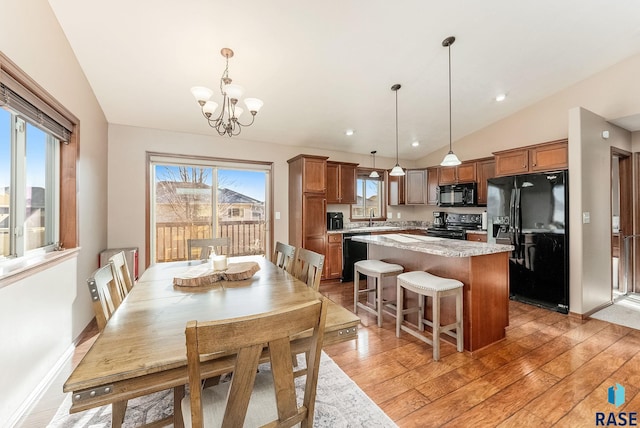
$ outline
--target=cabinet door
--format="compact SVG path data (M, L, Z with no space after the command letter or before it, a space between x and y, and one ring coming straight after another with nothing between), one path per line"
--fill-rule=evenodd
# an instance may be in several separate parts
M456 167L456 176L457 182L462 183L467 183L476 182L476 162L471 162L469 163L464 163Z
M340 203L340 189L339 164L332 162L327 162L326 171L326 195L327 203Z
M391 176L387 174L388 204L389 206L405 205L405 176Z
M406 171L405 179L406 181L406 204L426 204L426 170L422 169L412 170L410 169Z
M557 169L566 169L568 166L568 151L567 144L563 142L564 143L559 143L543 145L530 149L530 169L532 172L547 171Z
M304 194L302 208L304 214L302 218L302 243L303 247L312 251L322 254L325 252L326 234L326 201L323 195Z
M324 193L326 192L326 160L314 158L304 158L302 179L303 185L303 192Z
M427 205L437 205L438 193L438 168L427 168Z
M339 177L340 181L340 203L345 204L354 204L357 202L356 195L356 174L357 164L341 164Z
M478 205L487 205L487 180L495 176L495 160L488 160L488 161L477 162L478 186Z
M438 170L438 182L440 185L451 184L456 184L456 167L439 167Z
M495 169L496 176L502 176L526 173L529 171L529 149L518 149L497 153L495 153L495 160L496 164Z
M343 256L342 251L342 234L329 234L327 237L327 248L325 260L325 279L339 279L342 275L342 260Z

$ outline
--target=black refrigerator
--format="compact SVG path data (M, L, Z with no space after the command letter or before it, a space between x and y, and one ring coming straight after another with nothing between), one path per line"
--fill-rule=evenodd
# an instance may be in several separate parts
M515 246L509 257L510 282L510 298L567 314L569 307L568 189L566 170L549 173L540 173L488 179L487 210L488 242L508 244Z

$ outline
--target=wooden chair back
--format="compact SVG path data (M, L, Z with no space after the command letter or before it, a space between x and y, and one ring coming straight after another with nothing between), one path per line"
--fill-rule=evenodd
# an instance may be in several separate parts
M274 426L290 427L300 422L303 427L313 427L313 420L318 373L327 309L327 300L320 296L317 300L258 315L226 320L205 322L189 321L185 330L190 394L182 400L185 426L199 428L205 425L229 427L260 426L270 423ZM202 376L200 370L201 356L209 356L215 353L232 353L237 355L231 382L202 390L201 385ZM299 352L308 352L308 366L302 406L297 405L293 371L291 337L312 329L311 337L303 340ZM267 344L272 375L267 372L257 373L260 358Z
M115 254L109 258L109 262L113 264L115 278L121 290L123 295L126 296L132 288L134 284L131 277L124 251L122 251Z
M293 263L295 259L296 247L291 245L285 244L281 242L276 242L274 253L272 261L276 266L286 271L291 273L293 269Z
M229 237L225 237L221 238L199 239L187 239L187 256L188 260L198 260L196 259L204 260L208 259L210 254L210 247L214 247L215 254L227 254L227 248L231 245ZM198 258L194 258L193 251L197 249L200 250Z
M96 270L91 277L87 279L89 289L94 311L98 325L99 331L103 330L107 322L121 303L124 297L120 288L116 281L113 271L113 267L110 262L104 266Z
M306 283L311 288L316 291L318 291L323 270L325 256L303 248L298 248L293 269L293 276Z

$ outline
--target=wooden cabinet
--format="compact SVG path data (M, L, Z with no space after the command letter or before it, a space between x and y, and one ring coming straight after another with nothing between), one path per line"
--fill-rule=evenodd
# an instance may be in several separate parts
M405 205L405 176L390 176L387 171L386 175L387 189L387 197L388 205L393 206L401 205Z
M356 204L356 174L357 164L353 163L346 163L327 161L326 164L327 194L327 203L346 204Z
M438 168L439 175L438 180L439 185L476 182L476 162L465 162L457 166L449 167L442 167Z
M481 160L477 161L477 177L478 175L477 186L478 195L477 199L478 205L487 205L487 180L495 176L495 162L493 158L487 158L489 159Z
M321 254L325 254L326 246L326 157L309 155L300 155L288 160L289 166L289 243L297 247L302 247Z
M438 167L431 167L427 169L427 205L437 205L438 199Z
M467 233L466 236L466 240L470 241L481 242L487 242L487 234L482 233Z
M522 174L533 172L541 172L568 168L568 149L567 140L565 139L521 148L495 152L495 176L504 176Z
M406 199L405 203L408 205L423 205L427 203L427 173L426 169L408 169L405 176L406 190Z
M343 252L342 247L342 234L333 233L327 235L327 245L325 259L325 264L324 273L325 279L340 279L342 275Z

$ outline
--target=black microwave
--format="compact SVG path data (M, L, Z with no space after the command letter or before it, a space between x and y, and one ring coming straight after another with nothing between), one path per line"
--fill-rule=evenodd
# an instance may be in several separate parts
M477 183L464 183L462 184L443 185L438 187L438 201L437 205L443 207L450 207L477 206Z

